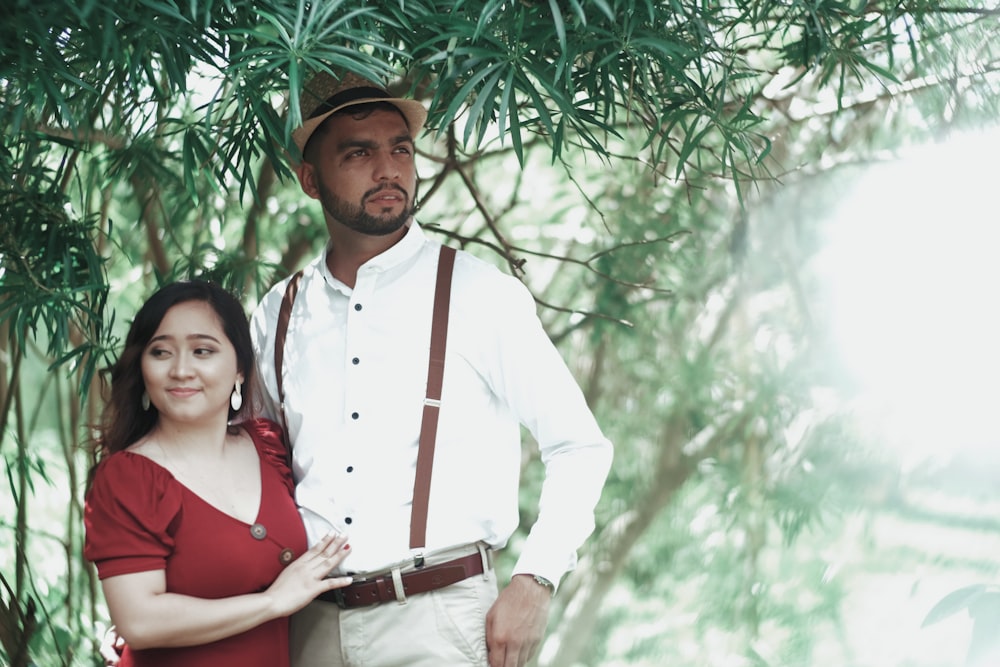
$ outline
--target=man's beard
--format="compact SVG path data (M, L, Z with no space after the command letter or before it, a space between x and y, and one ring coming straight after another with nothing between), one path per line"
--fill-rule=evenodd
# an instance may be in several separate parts
M407 192L400 186L393 184L379 186L365 193L361 199L362 205L353 205L335 194L320 180L318 186L321 204L326 213L334 219L350 229L366 235L381 236L392 234L402 228L413 212L413 204ZM394 217L387 214L376 216L365 211L362 203L379 192L389 189L402 193L405 199L404 211Z

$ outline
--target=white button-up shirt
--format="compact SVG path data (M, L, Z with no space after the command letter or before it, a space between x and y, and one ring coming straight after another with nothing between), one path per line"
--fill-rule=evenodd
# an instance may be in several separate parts
M292 445L297 502L312 544L332 529L349 533L352 552L341 569L348 572L372 572L410 557L409 526L420 425L425 394L436 269L440 244L427 238L414 221L401 241L360 267L353 290L332 276L325 263L325 252L305 268L287 332L283 370L286 417ZM482 541L501 549L518 525L518 490L521 465L521 424L527 427L539 445L545 472L537 520L522 548L514 573L534 573L555 582L576 563L576 550L593 529L593 512L611 463L612 448L598 426L578 386L539 322L531 294L519 281L467 253L458 252L454 268L444 381L431 484L426 540L426 552ZM287 280L267 293L252 316L252 329L267 411L277 417L273 345L278 314Z

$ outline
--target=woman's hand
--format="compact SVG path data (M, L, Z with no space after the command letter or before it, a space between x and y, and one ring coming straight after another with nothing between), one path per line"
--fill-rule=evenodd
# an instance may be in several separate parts
M102 658L105 662L106 667L115 667L119 664L122 652L125 646L125 641L117 632L116 626L112 625L106 632L99 647L99 651Z
M350 553L346 535L339 535L331 533L326 536L287 567L264 593L271 598L275 616L287 616L303 608L319 594L331 590L349 585L352 581L352 577L328 577L329 573L343 562Z

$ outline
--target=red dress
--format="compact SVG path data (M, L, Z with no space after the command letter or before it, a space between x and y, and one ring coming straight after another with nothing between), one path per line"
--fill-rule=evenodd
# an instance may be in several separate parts
M146 457L123 450L105 458L96 469L85 510L86 539L84 556L95 562L100 579L143 571L165 570L168 592L212 599L262 591L270 585L286 565L303 553L308 543L292 494L294 486L286 463L278 425L266 420L254 420L243 425L256 447L260 461L261 499L256 521L252 526L221 512L174 479L167 470ZM288 618L279 618L235 636L200 646L135 650L126 649L120 667L289 667Z

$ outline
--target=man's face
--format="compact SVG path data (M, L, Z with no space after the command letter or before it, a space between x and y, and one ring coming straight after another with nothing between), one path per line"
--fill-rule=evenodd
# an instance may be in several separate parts
M313 139L321 144L310 148L312 162L301 165L299 174L304 192L322 203L333 236L337 224L364 235L381 236L392 234L402 227L413 212L416 183L413 142L403 117L398 113L386 110L377 110L360 119L349 116L335 116L326 121L323 134Z

